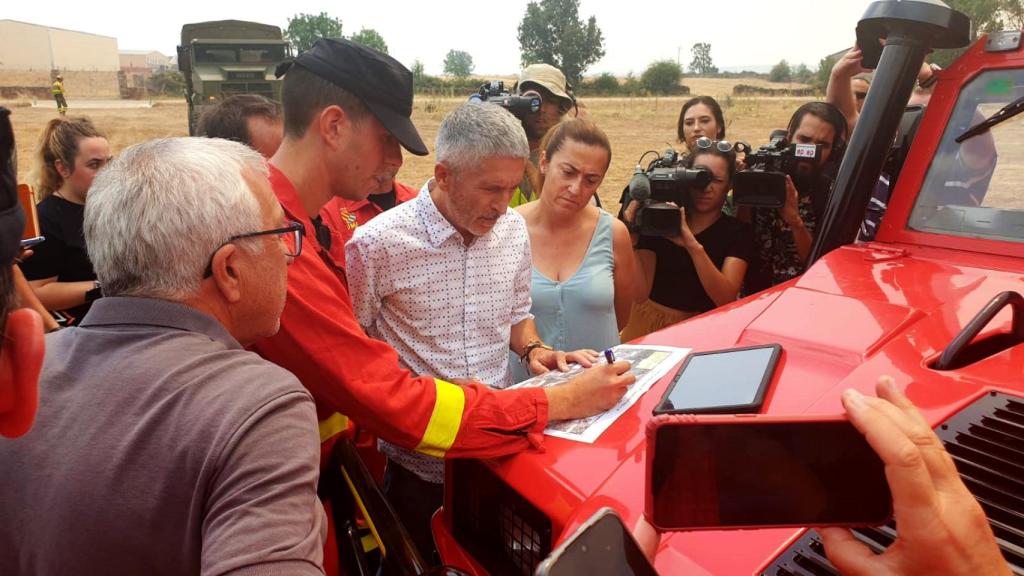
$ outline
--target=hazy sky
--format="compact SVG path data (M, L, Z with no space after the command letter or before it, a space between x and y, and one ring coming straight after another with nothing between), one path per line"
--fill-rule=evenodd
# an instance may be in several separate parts
M476 74L514 74L519 68L518 24L525 12L526 0L443 0L427 1L383 0L352 2L250 0L246 2L235 1L161 0L153 2L121 3L71 1L6 1L0 17L117 37L119 49L156 50L172 56L179 40L182 23L232 18L286 26L287 19L298 13L317 13L324 11L343 21L343 35L351 35L363 27L375 28L386 39L390 54L408 66L417 58L423 62L428 73L440 74L445 53L452 48L468 51L474 59ZM613 0L581 0L580 13L584 19L593 14L604 34L606 56L586 72L639 73L653 60L679 58L684 67L690 63L690 48L696 42L711 42L713 62L720 68L767 66L786 58L792 64L804 62L814 70L822 56L852 45L856 23L870 2L866 0L779 0L683 1L672 3Z

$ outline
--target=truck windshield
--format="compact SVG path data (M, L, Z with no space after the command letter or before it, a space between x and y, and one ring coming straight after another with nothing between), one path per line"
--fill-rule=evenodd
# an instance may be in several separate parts
M967 129L1024 95L1024 69L986 71L969 83L962 91L922 186L909 221L909 227L917 231L1020 242L1024 241L1024 117L1013 118L959 144L954 140Z
M272 64L280 62L285 59L285 45L271 45L267 46L253 45L238 46L228 45L197 45L195 49L195 62L200 63L231 64Z

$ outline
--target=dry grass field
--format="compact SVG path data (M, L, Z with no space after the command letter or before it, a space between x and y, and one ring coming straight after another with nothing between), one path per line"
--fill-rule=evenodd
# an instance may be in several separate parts
M679 110L686 97L666 98L592 98L585 101L590 116L606 130L613 145L613 161L600 193L607 205L614 205L641 154L648 150L662 151L669 146L676 146L676 126ZM728 140L742 139L756 145L765 142L771 129L784 127L791 113L803 101L795 99L757 98L727 98L737 80L719 79L686 79L693 92L717 96L725 109ZM157 102L152 109L93 109L81 111L107 133L115 153L132 144L154 138L187 135L184 104L176 101ZM55 115L54 109L19 107L14 109L13 117L19 153L19 179L25 180L31 167L32 151L39 133L47 121ZM431 149L440 120L465 99L417 96L414 106L413 120ZM398 176L401 181L417 187L433 174L433 160L431 156L421 158L406 154L405 163ZM765 82L742 80L752 84Z
M670 146L676 146L676 125L680 108L686 97L653 98L623 98L588 98L586 102L588 113L609 135L613 149L612 163L600 192L604 205L610 209L617 206L619 194L631 176L637 160L648 150L662 151ZM738 98L729 96L734 85L740 82L770 86L767 82L747 79L687 78L686 82L694 94L708 94L716 97L723 105L727 126L727 140L745 140L755 146L765 142L771 130L785 127L792 112L805 100L789 98ZM165 101L144 109L95 109L82 111L109 135L115 153L134 143L154 138L186 135L185 105L177 101ZM33 146L41 129L55 114L54 109L17 107L13 116L19 152L19 179L24 180L31 166ZM417 96L414 106L413 120L431 149L440 122L447 112L466 100L459 98ZM1024 160L1000 157L1001 169L990 192L1003 198L986 198L986 204L1007 208L1024 208L1018 185L1012 187L1013 192L995 184L1006 179L1016 182L1024 181ZM399 174L400 181L417 187L433 174L432 156L420 157L405 154L405 163ZM1021 138L1014 128L1012 140Z

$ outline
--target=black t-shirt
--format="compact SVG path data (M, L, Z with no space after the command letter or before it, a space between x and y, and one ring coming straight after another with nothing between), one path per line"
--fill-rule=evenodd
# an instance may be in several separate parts
M713 310L716 306L704 289L689 253L683 248L662 237L641 236L637 248L654 251L657 258L650 299L659 304L679 310L693 312L702 312ZM721 270L726 257L735 257L750 263L754 249L753 233L750 225L723 214L715 223L695 236L716 267Z
M32 248L34 254L20 265L27 280L37 280L56 277L58 282L91 281L97 279L87 253L83 232L84 206L70 202L52 194L37 205L37 211L41 234L46 240ZM80 320L91 306L87 303L68 310L69 314Z

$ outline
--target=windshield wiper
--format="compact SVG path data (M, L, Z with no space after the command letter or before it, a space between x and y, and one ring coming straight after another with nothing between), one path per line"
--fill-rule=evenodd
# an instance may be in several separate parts
M1021 97L1008 104L984 120L968 129L954 140L957 144L964 141L987 131L993 127L1019 114L1024 111L1024 97Z

